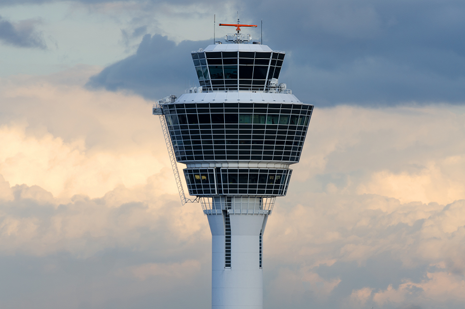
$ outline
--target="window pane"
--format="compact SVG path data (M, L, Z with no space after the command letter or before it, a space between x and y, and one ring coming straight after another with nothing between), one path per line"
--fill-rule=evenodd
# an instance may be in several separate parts
M204 81L202 80L204 80L203 75L203 74L202 70L200 66L196 67L196 72L199 79L200 80Z
M180 124L187 124L187 120L186 115L178 115L179 123Z
M205 80L209 79L208 72L208 70L206 66L202 66L203 75Z
M243 114L239 115L239 123L252 123L252 115L246 115Z
M223 58L232 58L237 57L237 52L223 52Z
M223 64L227 65L236 64L237 64L237 59L223 59Z
M247 64L252 65L254 64L254 60L252 59L239 59L239 64Z
M238 123L238 115L236 114L226 114L225 117L225 122L228 123Z
M225 66L224 69L224 75L226 79L237 79L237 66Z
M268 115L267 118L267 124L278 124L278 121L279 115Z
M272 53L261 53L257 52L256 54L256 58L270 58L271 54Z
M242 64L239 68L239 75L240 79L252 79L253 67L254 66L242 66Z
M256 79L266 79L266 76L268 68L267 66L255 66L254 69L253 78Z
M187 115L188 117L189 124L198 124L198 122L197 115L195 114L191 114Z
M223 114L211 114L212 122L213 123L224 123L224 119Z
M273 77L274 78L278 79L279 77L280 72L281 68L280 67L276 67L274 72Z
M199 123L210 123L210 115L208 114L200 114L198 115L199 121Z
M222 65L222 60L220 59L208 59L208 65Z
M208 58L221 58L221 53L219 52L208 52L206 53L207 57Z
M256 124L265 124L266 120L266 115L254 115L253 123Z
M279 118L279 124L289 124L289 116L287 115L281 115Z
M252 52L240 52L239 55L239 57L244 58L254 58L254 53Z
M291 125L297 125L298 120L298 116L293 115L292 117L291 115L291 122L290 120Z
M267 65L269 64L269 60L265 59L256 59L255 61L255 65Z
M223 70L222 66L209 66L210 73L211 77L211 79L223 79Z

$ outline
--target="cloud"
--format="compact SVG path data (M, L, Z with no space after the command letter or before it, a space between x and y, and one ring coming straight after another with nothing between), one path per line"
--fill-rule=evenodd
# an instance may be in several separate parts
M82 85L101 68L81 66L46 77L18 76L0 80L0 100L4 103L0 117L0 137L4 146L0 148L0 268L4 275L0 281L6 287L0 292L1 308L144 308L148 306L180 308L209 306L211 260L210 230L199 205L180 205L157 118L151 115L151 102L125 91L88 90ZM346 106L315 109L301 162L295 166L288 195L278 199L264 236L265 307L273 308L372 308L462 308L465 301L460 293L464 279L465 195L459 184L463 182L463 111L458 105L440 105L373 108ZM163 37L149 37L146 44L163 41Z
M264 19L264 42L276 50L285 50L287 54L280 81L286 83L301 100L323 106L331 106L343 104L370 106L382 106L401 105L411 101L421 104L444 102L462 105L465 97L465 70L464 45L461 39L465 17L465 5L458 0L447 4L435 1L422 2L421 6L412 3L385 1L370 3L358 0L344 1L339 0L323 1L289 1L284 12L275 8L283 6L281 2L258 1L234 1L230 11L239 11L243 22L257 23ZM175 45L173 40L179 41L183 30L170 31L170 41L155 35L144 39L139 47L139 52L108 67L99 75L90 80L89 85L104 87L109 90L118 89L128 89L150 98L182 93L190 85L197 84L192 65L188 60L190 51L206 47L211 41L186 42ZM186 2L165 13L179 15L192 13L192 8ZM127 30L126 39L138 27L151 25L145 21ZM167 30L156 28L148 32L166 34ZM221 37L228 30L217 28L217 37ZM204 21L205 15L196 11L197 19ZM151 50L150 54L141 55L142 50ZM190 23L198 22L194 19L189 19ZM158 85L163 85L166 90L162 90ZM169 53L165 53L165 47L169 49ZM155 89L148 88L150 83Z
M150 35L146 34L139 46L135 55L133 55L106 68L101 72L95 76L91 77L87 85L90 89L96 89L103 88L111 91L124 90L128 90L152 99L164 97L170 94L179 94L189 87L189 83L193 86L198 84L194 69L190 52L206 45L206 42L198 42L184 41L177 45L163 36L159 35Z
M39 21L34 20L24 20L17 23L13 23L7 20L0 16L0 40L5 44L12 45L16 47L29 48L33 48L46 49L47 47L45 42L42 37L40 33L36 31L35 26Z

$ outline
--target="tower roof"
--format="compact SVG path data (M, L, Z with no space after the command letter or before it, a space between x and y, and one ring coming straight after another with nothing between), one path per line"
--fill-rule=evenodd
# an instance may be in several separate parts
M273 50L266 45L256 44L217 44L213 45L210 45L204 49L204 51L209 52L231 51L240 51L261 52L272 52Z

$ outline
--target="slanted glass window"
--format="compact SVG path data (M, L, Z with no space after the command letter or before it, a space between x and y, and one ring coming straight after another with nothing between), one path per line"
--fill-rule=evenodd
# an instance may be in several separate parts
M191 114L187 115L189 123L190 124L198 124L198 122L197 115L195 114Z
M213 58L221 58L221 52L207 52L206 54L208 59Z
M256 124L265 124L266 120L266 115L254 115L253 119L253 123Z
M226 114L225 117L225 122L228 123L238 123L238 115L236 114Z
M221 66L209 66L210 74L212 79L223 79L223 67Z
M196 72L198 77L200 81L203 81L204 80L202 68L199 66L196 67Z
M279 77L280 72L281 68L280 67L276 67L273 74L273 78L274 78L278 79Z
M223 58L237 58L237 52L222 52Z
M254 58L254 52L239 52L239 57L242 58Z
M271 53L263 53L257 52L256 55L255 59L256 58L265 58L269 59L271 55Z
M208 75L208 70L206 66L202 66L203 75L205 80L206 80L210 79Z
M256 79L266 79L267 71L268 71L268 67L266 66L255 66L254 69L253 78Z
M239 115L239 123L252 123L252 115L246 115L243 114Z
M268 115L267 118L267 124L278 124L279 116L280 115Z
M252 66L247 66L241 65L239 71L239 75L240 79L252 79L253 71L254 67Z
M225 79L237 79L237 65L235 66L224 66L224 73Z

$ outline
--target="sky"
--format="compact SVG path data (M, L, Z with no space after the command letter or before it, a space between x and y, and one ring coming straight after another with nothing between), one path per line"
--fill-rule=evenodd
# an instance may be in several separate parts
M465 5L464 1L410 0L383 0L231 1L120 1L98 0L66 1L0 0L0 309L208 308L211 304L211 238L208 222L198 203L181 206L158 119L150 113L153 101L171 94L179 95L197 83L189 53L213 42L213 13L218 22L234 22L238 15L244 23L263 24L263 41L273 49L287 52L280 80L302 101L316 105L300 162L294 168L287 197L278 198L264 236L264 308L290 308L355 309L362 308L404 309L463 308L465 304L465 56ZM216 27L217 39L231 31ZM261 29L251 30L252 37L259 39Z

